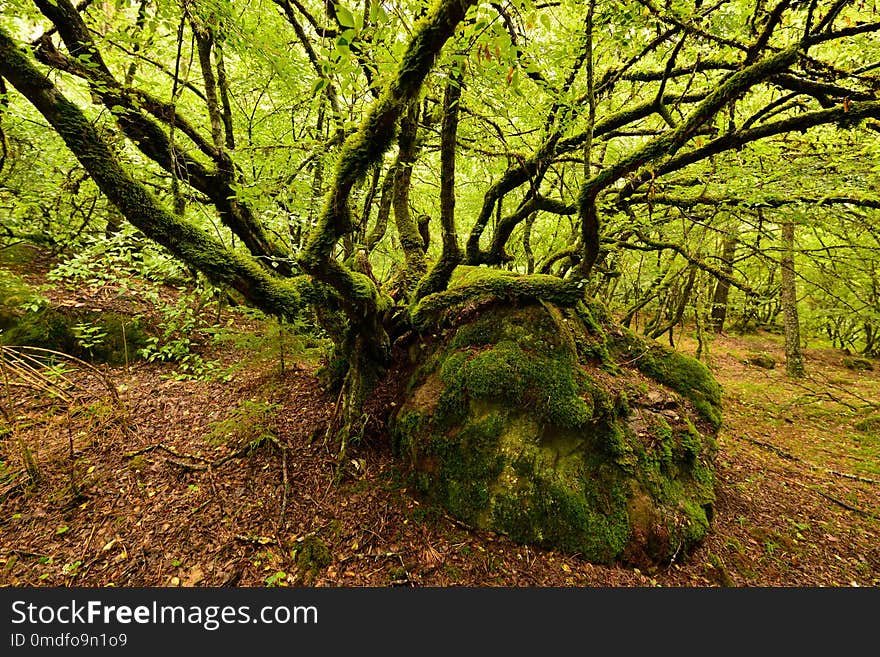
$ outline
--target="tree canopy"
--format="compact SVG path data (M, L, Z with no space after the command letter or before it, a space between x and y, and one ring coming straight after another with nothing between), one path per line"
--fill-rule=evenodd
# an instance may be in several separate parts
M91 232L118 231L121 217L175 257L269 314L287 317L313 311L336 345L340 376L356 406L388 362L394 341L423 329L430 310L466 293L448 286L460 267L484 266L543 276L505 280L507 296L547 296L566 304L590 296L618 308L624 322L657 337L671 331L689 308L720 331L730 307L742 321L765 322L780 314L780 264L793 248L800 255L791 268L812 325L843 346L874 353L880 348L880 288L877 277L880 146L880 21L875 3L856 0L549 2L478 2L459 0L343 3L290 0L82 0L5 0L0 25L3 231L6 239L37 239L65 245Z

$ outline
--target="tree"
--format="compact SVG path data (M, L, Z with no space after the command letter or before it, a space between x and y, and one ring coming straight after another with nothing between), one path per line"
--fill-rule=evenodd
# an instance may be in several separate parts
M781 228L783 247L783 252L781 260L781 305L784 316L786 371L789 376L801 378L804 374L804 367L800 341L800 326L797 303L796 275L794 258L795 224L791 221L785 221Z
M13 89L4 116L36 118L20 99L35 109L44 128L40 140L60 138L101 193L134 226L180 259L267 313L290 318L310 307L336 345L329 373L346 401L346 434L356 429L363 404L393 359L393 344L433 330L438 311L486 291L509 300L539 298L565 308L622 292L629 305L624 325L663 294L669 303L649 326L653 335L670 334L712 279L716 281L714 307L726 308L731 287L753 302L762 292L740 274L735 254L766 263L764 247L752 249L739 225L757 210L801 204L820 214L842 207L874 212L878 206L866 193L817 193L797 163L819 145L842 144L838 170L826 172L825 186L843 188L858 167L853 154L868 151L880 117L876 7L854 0L671 2L479 3L467 0L337 3L255 0L243 6L214 0L156 0L126 1L14 0L0 23L0 77ZM538 275L451 281L470 266ZM765 181L773 167L790 178ZM709 246L723 230L721 255ZM713 310L716 331L726 320Z
M654 249L633 208L670 202L660 190L675 187L683 193L698 189L705 164L755 143L823 125L854 126L876 118L880 110L867 64L850 54L879 28L870 10L855 2L718 3L708 7L669 2L664 9L647 0L602 7L588 2L585 20L572 5L553 23L547 12L528 4L508 7L446 1L414 11L424 14L401 50L397 29L380 29L388 9L368 2L362 16L339 4L322 21L303 4L275 1L303 53L291 60L314 69L313 91L322 95L319 126L329 113L335 126L325 146L339 153L318 221L297 257L257 209L236 151L236 105L245 105L230 76L246 74L253 38L264 56L273 45L255 24L270 17L270 3L254 3L237 15L222 3L104 3L100 8L37 0L14 3L24 16L51 28L29 44L36 58L56 72L52 83L10 35L9 20L4 33L2 76L40 111L103 192L135 226L217 282L231 286L268 312L293 316L307 302L316 302L334 316L334 338L352 369L350 396L356 403L375 376L367 372L388 363L390 343L408 322L389 331L388 320L412 302L444 290L456 263L498 265L515 261L508 248L511 235L531 215L574 217L571 234L555 240L565 253L547 253L551 262L569 261L557 287L563 295L593 279L612 249L627 248L631 240ZM485 191L462 256L454 236L455 152L469 142L455 138L459 116L463 85L479 89L496 82L499 69L505 71L502 85L514 98L536 93L546 109L524 108L524 117L509 115L538 135L530 153L504 152L510 164ZM353 217L352 197L372 171L377 182L386 152L397 145L392 194L403 262L402 285L394 298L342 258L339 242L363 234L365 217ZM199 193L246 250L225 247L148 195L123 156L109 147L107 135L117 131L175 182ZM425 261L422 239L409 212L412 168L419 155L415 143L429 138L440 114L444 248L430 268ZM88 119L89 107L72 102L71 78L86 81L91 96L115 121ZM539 52L560 53L558 40L572 34L578 46L563 71L547 70ZM181 76L186 30L192 34L201 84ZM152 67L147 82L164 73L168 101L133 85L144 66ZM362 119L352 124L354 89L370 100ZM446 76L446 104L432 96L434 70ZM709 270L727 283L727 271L683 253L693 266ZM400 61L393 72L379 63L383 48ZM177 22L175 48L159 25ZM321 169L315 165L316 192L322 193ZM252 135L259 104L254 104L248 129ZM226 61L234 51L238 70L230 71ZM493 121L464 105L476 121ZM203 105L182 101L186 90ZM490 242L483 238L495 213ZM501 144L510 139L496 123ZM505 200L516 209L504 217ZM544 116L541 126L528 113Z

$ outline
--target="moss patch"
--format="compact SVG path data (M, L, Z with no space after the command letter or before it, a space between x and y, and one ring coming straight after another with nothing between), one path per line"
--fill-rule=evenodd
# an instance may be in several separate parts
M632 363L636 368L647 376L680 393L692 403L699 414L716 431L721 425L721 387L704 364L656 342L648 340L623 327L616 327L614 331L609 333L611 340L610 348L618 358Z
M37 309L46 303L36 291L31 288L19 277L4 268L0 268L0 330L6 331L16 324L29 310Z
M115 313L43 307L37 310L19 315L0 335L0 343L5 345L30 346L62 352L84 360L120 364L138 359L137 351L148 343L148 336L138 319ZM89 331L83 333L83 326Z
M299 574L307 583L311 583L321 571L332 563L332 555L328 546L322 539L313 535L309 535L297 541L291 551L291 555L294 560Z
M776 360L770 355L763 352L757 352L755 353L750 353L747 355L745 360L746 364L766 369L774 369L776 365Z

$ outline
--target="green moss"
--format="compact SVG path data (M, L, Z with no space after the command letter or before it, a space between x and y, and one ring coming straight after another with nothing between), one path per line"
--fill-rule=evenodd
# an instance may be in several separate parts
M585 400L578 397L573 375L573 362L567 354L556 354L550 357L525 352L515 342L503 341L492 348L481 352L463 364L458 373L461 387L471 398L501 401L513 406L525 405L533 409L541 420L563 428L579 428L592 417L592 409Z
M418 411L408 411L397 420L396 429L392 434L392 450L396 456L410 458L414 448L413 437L418 436L422 434L422 427L424 420L424 414Z
M528 495L503 494L496 498L492 511L493 524L516 541L549 546L571 553L578 553L588 560L599 563L610 563L622 553L630 536L629 520L625 512L626 496L620 486L608 480L594 486L592 479L585 479L581 490L573 490L553 480L536 475L532 480L532 487ZM607 514L600 511L604 507L608 509Z
M48 244L47 235L41 233L24 236L30 243L22 242L4 245L0 248L0 266L7 265L14 267L24 265L29 265L46 253L46 249L38 245ZM0 280L2 280L3 270L0 268Z
M632 410L629 404L629 399L626 391L619 391L614 401L614 411L616 416L622 419L630 417Z
M455 271L451 279L450 288L461 288L488 278L496 278L505 277L513 279L518 276L517 272L486 267L469 265L460 265Z
M632 463L630 457L632 453L632 446L627 438L627 434L616 422L608 425L602 433L604 437L603 446L606 453L612 457L617 464L623 467L629 467Z
M0 267L0 330L7 330L14 325L30 310L42 307L45 303L44 299L18 276Z
M864 418L858 421L854 424L854 428L862 433L871 434L880 434L880 414L875 414Z
M313 580L321 570L332 564L332 555L328 546L323 540L314 535L308 535L296 543L291 551L294 562L301 576L308 581Z
M851 370L858 371L874 371L874 365L870 360L866 358L844 357L841 362L842 362L843 366Z
M703 450L703 446L702 439L698 431L691 425L687 431L678 433L680 450L682 456L684 461L692 462L700 455Z
M62 352L81 359L118 365L139 358L138 351L148 343L148 335L138 319L116 313L72 310L44 307L34 312L29 312L17 318L14 323L0 334L0 343L5 345L28 346ZM87 346L78 327L84 325L92 328L99 337Z
M568 313L581 324L581 330L577 332L575 338L579 357L582 362L592 362L600 365L612 373L617 373L618 369L611 356L608 346L608 337L600 319L606 317L607 311L601 306L594 302L589 304L585 303L579 303Z
M448 290L428 295L421 299L411 311L412 323L419 328L442 325L460 307L480 301L500 301L510 303L521 301L531 302L542 300L563 306L573 306L584 298L582 288L554 276L537 274L525 276L495 269L458 267L464 272L454 278Z
M720 427L722 422L721 407L721 388L706 366L698 361L653 341L649 342L624 328L620 328L615 347L623 356L624 360L632 361L641 372L679 392L692 402L699 414L716 430Z
M451 348L456 349L470 346L479 347L490 345L497 342L501 329L501 324L496 320L486 319L488 320L479 320L458 328L453 338L450 343Z
M27 89L28 98L53 127L105 195L121 212L129 222L184 261L200 269L215 283L232 286L255 305L270 313L294 317L302 307L301 289L312 284L307 278L285 279L274 276L254 258L226 247L198 226L181 220L164 208L146 188L132 177L85 114L48 81L44 74L5 32L0 31L0 57L17 76L17 86ZM171 152L167 145L167 138L153 121L146 119L127 124L131 136L137 141L151 142L157 147L147 154L166 165ZM197 162L188 159L187 166L202 169Z
M431 464L421 483L425 490L432 490L434 498L453 514L469 522L477 522L489 504L489 483L499 476L503 467L503 458L497 449L499 439L504 423L504 416L494 413L469 424L460 432L452 436L439 437L416 454L418 462Z
M659 456L661 465L668 469L672 466L674 455L673 456L675 443L672 429L666 420L662 417L658 417L652 427L652 432L658 445Z
M776 365L776 360L769 354L762 352L755 352L747 355L745 360L746 364L756 366L765 369L774 369Z
M680 405L674 425L637 401L649 392L630 366L612 369L585 354L582 343L603 346L611 362L626 353L643 358L647 351L654 367L667 381L696 382L696 390L713 402L721 397L708 371L647 347L644 342L596 319L602 308L564 309L541 301L530 303L486 305L479 313L465 313L422 352L408 399L391 426L398 452L406 452L417 488L458 518L476 527L502 532L517 540L580 554L590 561L606 563L622 559L661 561L693 547L708 531L714 481L711 459L715 450L709 435L704 439L687 417L691 411ZM465 267L456 284L471 285L484 274ZM516 276L501 273L496 278L514 280Z
M693 463L690 472L691 479L696 484L701 496L706 504L715 500L714 493L715 478L714 471L703 459L696 459Z
M684 522L680 524L681 532L679 539L682 544L692 544L702 539L708 531L710 526L705 507L686 497L682 497L679 501L680 509L683 512Z

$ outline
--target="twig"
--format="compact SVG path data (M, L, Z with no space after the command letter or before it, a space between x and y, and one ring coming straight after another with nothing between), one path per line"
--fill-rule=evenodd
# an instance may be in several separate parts
M15 548L10 548L7 553L14 553L21 557L28 557L47 558L51 555Z
M271 545L276 543L276 539L268 537L256 536L249 536L242 534L235 535L235 539L242 542L254 544L259 545Z
M124 454L125 458L132 458L138 455L146 453L156 449L159 449L165 451L178 458L184 458L196 460L211 464L211 460L204 457L189 454L181 453L168 446L163 443L157 443L141 449L130 452Z
M282 498L280 514L278 526L280 532L283 529L285 521L286 509L288 496L289 486L287 451L286 447L281 449L282 459L283 494Z
M81 564L84 562L86 554L90 545L92 539L94 535L98 525L93 525L92 529L85 544L81 554L80 560Z
M826 468L821 468L822 471L841 477L865 483L876 484L880 484L880 480L877 480L869 478L842 472Z
M187 515L188 518L192 517L206 507L213 500L208 499L196 507L191 511Z
M786 451L771 444L745 436L737 436L741 439L772 452L785 459L801 462L801 459Z
M846 509L868 518L877 518L877 514L872 513L848 504L843 501L825 493L817 489L812 489L821 496L833 502Z
M12 475L12 481L2 489L0 489L0 503L4 502L11 497L13 493L20 492L23 487L24 480L22 476L26 472L23 469L16 472Z

